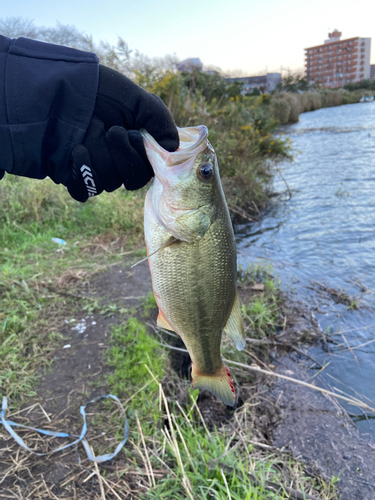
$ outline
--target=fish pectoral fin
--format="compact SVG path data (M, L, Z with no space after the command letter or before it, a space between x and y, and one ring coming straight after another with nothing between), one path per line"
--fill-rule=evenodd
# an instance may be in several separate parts
M132 265L131 264L131 268L132 268L143 262L147 261L150 257L154 255L161 250L171 245L178 240L173 236L169 236L171 237L162 245L153 252L143 259L139 261ZM148 250L147 246L146 244L147 252Z
M216 373L211 375L201 374L197 373L194 363L192 366L192 386L195 390L196 388L209 390L216 397L228 406L234 406L236 402L236 394L233 380L227 367L223 365Z
M174 327L173 329L165 318L164 314L159 310L159 313L157 319L157 326L159 326L161 328L168 329L166 330L174 331Z
M240 351L244 349L246 342L243 327L241 315L240 305L237 292L235 298L231 313L224 328L225 333L229 336L236 348Z
M211 225L211 219L206 213L199 209L197 209L180 216L176 218L175 224L177 232L181 233L181 239L186 241L191 242L199 241L207 232Z

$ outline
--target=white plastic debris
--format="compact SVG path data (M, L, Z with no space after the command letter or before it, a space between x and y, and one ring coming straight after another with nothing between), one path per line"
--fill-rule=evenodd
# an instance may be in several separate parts
M84 318L79 321L78 321L76 325L71 328L71 330L75 330L80 334L84 333L85 332L87 328L86 319Z

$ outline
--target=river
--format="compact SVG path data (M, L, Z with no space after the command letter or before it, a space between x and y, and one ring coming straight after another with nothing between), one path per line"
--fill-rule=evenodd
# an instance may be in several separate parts
M250 262L269 260L284 289L297 300L302 300L315 310L315 315L324 331L329 330L337 344L330 344L330 353L318 346L311 349L310 354L322 364L330 363L321 374L331 386L361 398L375 408L375 175L375 102L321 109L301 115L298 123L283 130L293 141L293 148L300 152L293 163L281 165L284 178L291 191L291 199L282 176L276 176L273 188L276 193L259 222L238 226L237 243L240 263L245 266ZM342 404L356 422L361 433L375 437L375 419L365 415L357 407ZM328 289L346 293L351 298L347 304L337 303Z

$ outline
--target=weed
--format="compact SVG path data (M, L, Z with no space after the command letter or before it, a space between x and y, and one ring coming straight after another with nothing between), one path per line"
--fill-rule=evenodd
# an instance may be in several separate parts
M257 283L264 283L268 288L277 289L279 284L277 280L274 278L272 265L269 263L263 263L259 261L255 264L250 264L245 268L241 265L238 266L237 277L239 283L245 285L253 285Z
M129 318L125 324L114 326L111 334L112 342L112 346L108 353L108 362L113 370L108 379L108 384L113 392L120 395L128 395L133 394L149 380L149 373L145 367L145 362L147 362L155 375L162 378L165 371L166 358L157 341L146 332L146 327L135 318ZM145 389L141 396L132 400L131 404L131 408L139 408L148 398L149 391Z
M256 338L266 336L267 334L274 333L278 324L277 319L278 319L277 308L277 301L272 295L271 300L262 294L258 297L256 297L248 304L242 306L242 311L244 318L251 326L251 330Z
M152 291L150 291L144 304L144 314L145 316L149 316L150 312L157 307L157 304L154 295Z

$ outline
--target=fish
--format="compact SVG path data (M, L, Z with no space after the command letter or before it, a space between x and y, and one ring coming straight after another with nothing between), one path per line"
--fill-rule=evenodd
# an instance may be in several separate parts
M165 151L148 132L141 130L146 153L156 175L146 195L144 214L144 226L146 245L154 295L159 309L157 323L159 327L173 331L180 336L188 351L192 362L192 388L207 389L227 405L234 406L237 399L235 385L229 370L223 363L220 352L223 331L229 336L237 349L241 350L246 346L236 285L237 277L236 245L231 221L221 182L216 154L208 139L208 129L203 125L178 129L180 141L179 149L174 152Z

